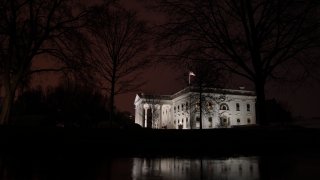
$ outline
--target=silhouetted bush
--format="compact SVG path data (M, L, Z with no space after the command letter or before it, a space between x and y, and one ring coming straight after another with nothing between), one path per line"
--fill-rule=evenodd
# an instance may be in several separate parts
M17 125L40 126L51 126L74 127L94 127L98 125L100 121L106 120L108 113L105 108L106 99L103 95L85 87L69 88L59 87L54 89L49 90L45 93L40 89L26 91L18 97L14 104L13 113L13 124Z
M41 89L33 89L22 93L17 99L14 104L12 115L13 115L12 125L29 126L66 127L73 128L86 128L90 127L111 128L136 128L129 112L122 112L116 111L114 122L109 121L109 113L106 107L108 100L107 98L99 92L95 91L91 88L79 85L72 85L70 86L58 86L60 87L50 89L45 92Z

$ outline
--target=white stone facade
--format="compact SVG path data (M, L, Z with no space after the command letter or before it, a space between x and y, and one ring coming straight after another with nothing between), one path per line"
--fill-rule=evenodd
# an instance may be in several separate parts
M245 90L235 90L227 89L207 88L203 89L200 94L199 88L189 87L171 95L155 95L137 94L134 102L135 108L135 123L147 128L164 129L199 129L201 124L200 121L200 109L202 109L202 129L207 129L223 127L227 128L230 127L242 125L252 125L256 124L256 120L255 107L256 97L254 92ZM200 107L200 96L202 100L201 101L202 107Z

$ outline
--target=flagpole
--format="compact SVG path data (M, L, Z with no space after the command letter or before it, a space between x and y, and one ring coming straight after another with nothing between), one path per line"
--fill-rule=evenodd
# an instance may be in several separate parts
M190 128L191 130L192 128L192 116L191 118L192 106L191 97L192 93L191 88L191 80L190 76L195 76L195 74L191 71L190 70L188 76L189 80L188 78L189 82L188 80L189 84L188 82L189 88L189 105L190 103L189 109L190 113L189 114Z

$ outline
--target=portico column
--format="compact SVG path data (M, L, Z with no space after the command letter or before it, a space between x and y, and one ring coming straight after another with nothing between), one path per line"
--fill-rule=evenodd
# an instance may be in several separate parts
M144 127L147 127L147 119L148 115L147 117L148 109L148 107L146 106L144 106L144 113L145 111L144 115L143 119L145 119L143 121Z
M160 112L159 119L159 129L163 128L162 127L162 121L163 115L162 117L163 113L162 110L163 112L163 105L160 104L160 108L159 112L160 110L159 114Z

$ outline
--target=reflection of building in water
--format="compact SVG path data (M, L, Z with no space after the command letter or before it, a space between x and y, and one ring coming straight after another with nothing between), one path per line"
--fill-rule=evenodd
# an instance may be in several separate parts
M158 128L179 129L195 129L200 128L200 96L199 89L194 87L189 87L178 92L172 95L158 95L137 94L134 102L135 108L135 122L143 127L153 128L160 129ZM256 124L255 109L255 103L256 97L254 92L241 89L241 90L222 89L210 88L203 89L201 94L202 114L202 128L207 128L228 127L242 125L251 125Z
M154 159L140 158L134 158L133 163L133 167L132 174L133 180L140 180L153 178L166 179L200 179L200 175L204 179L217 179L240 180L254 180L259 179L258 158L252 157L241 157L237 158L232 158L221 160L202 159L202 163L200 159L191 159L169 158ZM202 164L202 170L201 167L201 162Z

